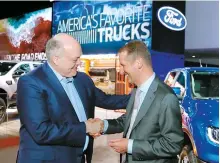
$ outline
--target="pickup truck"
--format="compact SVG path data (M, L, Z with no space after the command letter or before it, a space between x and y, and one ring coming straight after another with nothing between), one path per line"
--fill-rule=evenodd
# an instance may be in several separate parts
M6 61L0 60L0 124L5 121L6 117L6 111L8 107L15 106L16 104L16 98L17 82L20 76L25 74L29 72L40 65L41 63L42 62L23 61Z
M184 134L184 146L180 154L178 155L179 159L179 163L198 163L202 162L217 163L219 162L219 68L205 67L192 67L186 68L174 69L169 72L166 77L164 81L167 84L172 87L178 98L179 99L182 116L182 127Z

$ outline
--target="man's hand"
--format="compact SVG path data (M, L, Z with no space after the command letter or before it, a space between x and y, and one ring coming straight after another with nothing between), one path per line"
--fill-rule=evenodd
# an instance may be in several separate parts
M127 153L128 143L128 139L124 138L120 138L122 139L118 139L110 140L109 145L111 147L117 152L122 154Z
M85 122L86 126L86 132L88 133L95 138L101 135L100 133L103 132L104 127L104 123L101 119L95 118L97 119L89 119Z

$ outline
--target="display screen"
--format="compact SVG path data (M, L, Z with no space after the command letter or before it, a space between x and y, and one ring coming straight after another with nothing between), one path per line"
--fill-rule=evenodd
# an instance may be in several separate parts
M82 1L54 2L53 7L53 15L52 34L54 35L58 33L67 33L71 35L79 41L82 46L83 54L94 54L115 53L130 40L141 40L145 42L149 49L151 48L151 33L152 11L152 1L146 0L144 1Z
M52 11L52 7L28 13L20 16L8 18L0 20L0 59L13 60L41 60L45 59L45 45L48 40L51 36L51 29Z

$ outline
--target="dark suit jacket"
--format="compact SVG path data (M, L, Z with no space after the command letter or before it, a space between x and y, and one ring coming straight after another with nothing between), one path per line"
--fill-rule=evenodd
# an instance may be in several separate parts
M22 163L81 163L86 136L86 130L85 123L79 121L74 109L63 88L59 81L47 63L28 74L21 77L18 82L17 97L17 105L21 123L20 134L20 145L18 153L17 162ZM88 118L94 118L94 108L96 106L108 109L125 108L129 100L129 96L121 96L107 95L95 86L91 79L84 73L78 72L74 80L75 85L84 106ZM87 163L91 163L93 148L93 140L90 136L89 146L85 152L87 157Z
M181 114L178 100L171 88L166 85L162 82L156 77L153 81L146 95L136 118L131 132L130 139L134 139L132 151L132 155L130 154L127 155L128 163L134 163L138 162L149 163L164 163L173 162L174 159L181 150L184 139L181 124ZM136 90L135 88L126 109L127 113L115 120L108 120L109 124L107 134L124 132L124 137L125 137L129 127L132 113Z

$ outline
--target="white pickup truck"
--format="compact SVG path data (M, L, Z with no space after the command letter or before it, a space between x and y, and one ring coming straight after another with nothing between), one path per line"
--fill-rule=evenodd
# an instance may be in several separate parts
M40 65L41 64L43 64L41 62L25 61L6 61L0 60L0 125L6 118L6 110L8 107L15 106L16 104L16 98L17 82L20 76L21 76L29 72Z

